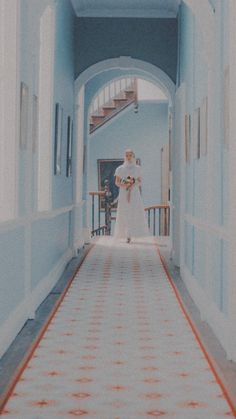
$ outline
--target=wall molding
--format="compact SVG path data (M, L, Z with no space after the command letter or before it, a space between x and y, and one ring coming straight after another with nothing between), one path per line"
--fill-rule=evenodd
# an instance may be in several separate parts
M219 310L216 305L208 295L204 289L198 284L198 280L192 275L188 268L185 265L181 267L181 276L191 296L199 310L202 321L206 321L210 326L213 330L216 336L225 350L227 355L227 358L231 360L232 358L232 354L230 350L229 341L229 321L225 315L221 312ZM236 360L236 352L234 355L235 358L234 361Z
M210 224L203 220L189 214L185 213L184 217L185 221L192 225L200 230L206 231L212 233L225 240L229 240L229 232L227 228L219 225L214 224Z
M31 215L10 220L0 223L0 234L4 232L16 229L21 227L25 227L34 222L40 220L54 218L58 216L72 211L74 207L74 205L64 207L47 211L38 212L36 213L32 213Z
M36 310L42 302L48 295L57 282L64 271L66 266L73 256L73 249L68 249L49 273L45 278L43 278L33 292L19 304L0 328L0 333L1 337L0 344L0 358L2 357L28 319L33 319Z

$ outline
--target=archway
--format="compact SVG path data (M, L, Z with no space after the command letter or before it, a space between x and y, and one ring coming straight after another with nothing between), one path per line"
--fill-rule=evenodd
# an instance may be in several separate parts
M84 159L82 158L82 154L84 139L84 129L86 121L84 119L84 87L88 81L98 74L110 70L122 69L128 71L126 72L141 70L146 77L153 80L153 82L159 86L165 94L168 100L170 108L173 112L173 108L175 93L175 85L171 79L159 68L147 62L123 56L118 58L105 60L98 63L90 67L81 74L75 81L75 132L75 154L77 157L75 166L74 199L75 208L74 211L74 246L76 249L77 237L83 235L85 241L89 239L89 230L85 227L82 232L81 228L82 224L88 225L88 211L83 209L86 203L85 196L82 196L83 174L81 168L84 164Z

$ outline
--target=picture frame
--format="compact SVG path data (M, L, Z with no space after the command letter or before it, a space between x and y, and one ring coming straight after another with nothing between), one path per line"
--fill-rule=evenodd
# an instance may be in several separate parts
M60 175L62 170L61 166L62 152L62 143L63 123L63 110L62 106L58 103L56 103L55 112L55 135L54 156L54 174L56 175Z
M200 159L201 153L201 146L200 127L200 107L199 107L194 110L194 122L193 126L194 138L194 159Z
M20 149L24 150L27 148L28 138L28 132L29 112L29 87L23 82L21 82L20 89Z
M208 138L208 99L209 98L205 97L204 98L201 105L200 114L200 152L201 156L203 156L207 154Z
M86 167L87 150L86 144L84 144L83 149L83 174L85 173Z
M98 159L97 161L98 175L98 189L99 191L104 190L105 184L105 182L106 178L109 182L110 189L112 196L112 200L113 204L112 206L112 210L116 210L118 201L119 188L115 185L115 177L114 175L116 168L124 163L124 159L119 159L113 158L115 159ZM104 200L100 200L100 209L104 211ZM140 158L136 158L136 164L141 164Z
M67 150L66 169L66 175L67 177L71 177L72 175L72 155L73 137L73 121L71 117L69 116L68 115L67 122Z
M169 149L169 171L173 170L172 169L172 152L171 146L172 148L172 132L173 118L172 113L169 113L168 118L168 133Z
M34 94L32 100L32 151L34 154L37 150L38 140L38 110L39 112L38 103L38 99L37 95Z
M185 162L188 163L190 162L190 157L191 139L191 115L189 114L185 114Z
M224 71L224 84L223 101L223 105L224 109L223 114L224 119L223 122L223 130L224 132L223 135L225 149L229 147L229 134L230 116L229 97L230 84L229 73L229 66L227 66Z

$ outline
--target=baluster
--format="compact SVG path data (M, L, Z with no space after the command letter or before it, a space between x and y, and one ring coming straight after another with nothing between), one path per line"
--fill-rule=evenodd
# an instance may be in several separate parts
M155 237L156 231L156 210L154 207L153 214L153 234Z
M94 231L94 195L92 195L92 231Z
M99 193L98 198L98 221L99 235L100 235L101 218L100 208L101 198Z
M159 208L159 235L161 235L161 208Z

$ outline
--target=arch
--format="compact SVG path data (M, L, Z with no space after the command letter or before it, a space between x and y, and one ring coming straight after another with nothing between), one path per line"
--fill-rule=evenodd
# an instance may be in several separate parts
M165 72L159 68L147 62L141 60L126 56L122 56L118 58L109 59L99 62L93 65L80 74L75 81L75 88L76 98L78 95L78 93L81 87L88 82L91 78L100 73L106 71L114 69L131 70L141 70L148 75L152 75L153 80L160 86L166 95L171 105L173 105L174 101L175 89L175 84Z

